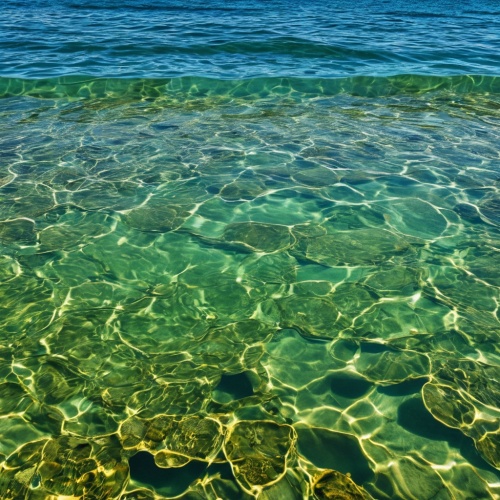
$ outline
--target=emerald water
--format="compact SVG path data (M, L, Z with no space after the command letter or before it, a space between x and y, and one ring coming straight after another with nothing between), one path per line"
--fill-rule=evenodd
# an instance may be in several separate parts
M3 469L0 486L6 498L49 498L49 494L96 498L154 498L145 487L167 498L187 491L185 498L242 498L262 490L261 498L298 498L312 494L312 485L323 468L347 473L374 498L466 498L487 498L498 493L498 393L499 209L498 194L499 95L498 79L401 77L341 80L266 79L232 83L193 78L158 81L4 81L0 105L3 168L1 182L2 303L1 392ZM152 484L148 478L177 467L189 478L178 491L178 473ZM315 485L318 498L329 498L321 481Z
M0 493L2 499L160 500L167 499L484 499L500 497L500 197L500 83L495 51L475 44L448 46L432 71L424 71L431 56L414 48L418 38L426 49L424 27L433 20L453 34L453 18L431 10L428 16L402 13L396 0L369 23L370 1L349 29L347 9L338 13L344 30L363 45L370 36L359 28L370 26L376 43L392 45L381 29L394 18L408 19L407 36L391 58L354 55L336 73L318 66L314 51L277 50L245 50L253 65L226 54L175 49L157 66L159 52L138 46L133 54L93 60L84 44L70 50L60 40L66 28L57 10L10 2L12 24L4 20L0 40L7 54L0 78ZM141 3L105 9L90 5L83 13L69 2L63 11L80 26L83 40L102 35L103 18L124 39L127 21L159 41L165 10L145 12ZM192 10L172 5L183 41L199 38L192 19L224 20L235 30L245 18L264 23L266 10ZM266 27L278 19L300 23L317 43L323 14L289 12L279 2ZM29 49L8 40L23 40L35 15L51 36ZM192 76L181 76L166 68L182 53ZM468 26L495 46L494 30ZM421 74L391 73L404 60ZM78 72L59 67L71 53ZM205 29L208 47L214 47L215 27ZM464 71L444 71L451 60ZM462 16L493 16L477 9ZM247 38L268 39L264 29ZM228 30L225 43L242 35ZM146 18L159 28L148 33ZM300 70L318 67L316 77ZM350 64L361 68L348 77Z

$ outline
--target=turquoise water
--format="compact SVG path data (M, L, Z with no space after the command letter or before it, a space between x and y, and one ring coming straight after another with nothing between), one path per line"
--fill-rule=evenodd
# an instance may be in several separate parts
M500 496L499 223L500 120L499 19L495 1L422 3L409 8L405 2L312 4L224 2L62 2L56 5L7 1L0 24L0 446L0 498L5 499L332 499L486 499Z

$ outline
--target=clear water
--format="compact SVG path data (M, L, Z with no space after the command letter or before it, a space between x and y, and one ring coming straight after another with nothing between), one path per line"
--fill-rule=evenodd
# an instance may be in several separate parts
M360 2L311 3L269 2L61 2L57 4L5 1L0 31L0 497L7 499L187 499L398 498L431 499L494 498L500 496L500 355L499 351L500 223L499 173L500 169L500 11L496 2Z

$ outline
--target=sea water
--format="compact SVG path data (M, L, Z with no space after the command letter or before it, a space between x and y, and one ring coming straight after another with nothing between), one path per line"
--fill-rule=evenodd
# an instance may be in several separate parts
M5 499L290 499L315 498L485 499L500 496L500 292L500 9L496 1L368 1L300 2L92 0L4 1L0 23L0 498Z

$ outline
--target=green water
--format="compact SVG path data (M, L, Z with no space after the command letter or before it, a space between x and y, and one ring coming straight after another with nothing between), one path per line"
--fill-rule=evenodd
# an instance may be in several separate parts
M0 331L0 449L2 498L83 498L87 499L206 498L334 498L335 487L354 498L490 498L500 495L499 454L499 369L500 203L498 194L500 98L498 79L483 77L400 77L387 78L214 80L198 78L155 80L97 80L66 78L55 80L0 79Z

